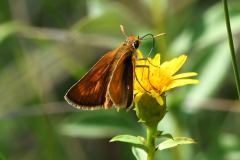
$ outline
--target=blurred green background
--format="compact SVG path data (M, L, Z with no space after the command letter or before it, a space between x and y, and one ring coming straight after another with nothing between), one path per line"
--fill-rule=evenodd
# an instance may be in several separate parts
M164 32L168 34L156 40L155 53L160 52L164 61L184 53L188 55L188 60L182 71L194 71L199 73L198 79L202 82L198 85L186 87L167 93L168 114L158 128L177 136L187 136L196 140L198 144L182 146L160 152L157 159L166 160L240 160L240 101L235 101L237 94L231 64L222 4L220 0L121 0L117 1L109 0L0 0L0 6L0 156L1 160L113 160L132 160L131 146L124 143L108 143L111 137L118 134L124 134L145 135L144 130L137 121L134 111L127 112L123 110L80 111L71 107L64 101L63 97L69 87L81 77L104 53L117 47L124 39L119 27L120 23L124 25L127 34L142 35L149 33L155 34ZM229 0L229 7L236 51L239 58L240 50L240 0ZM145 41L140 49L147 53L151 47L152 41Z

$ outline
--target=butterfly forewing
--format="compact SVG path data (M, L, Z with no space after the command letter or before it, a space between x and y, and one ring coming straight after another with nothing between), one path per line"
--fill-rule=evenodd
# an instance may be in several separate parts
M74 85L71 87L65 96L65 99L72 105L78 108L88 109L92 109L96 108L103 107L104 103L106 99L107 86L110 79L111 73L110 71L112 66L111 64L114 62L114 58L116 54L116 51L111 51L104 55L91 69L87 74Z

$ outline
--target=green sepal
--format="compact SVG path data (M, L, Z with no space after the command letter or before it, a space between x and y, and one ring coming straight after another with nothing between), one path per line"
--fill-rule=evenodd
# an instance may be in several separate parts
M140 122L144 123L147 127L153 127L157 126L157 125L162 119L165 116L166 112L165 97L164 100L164 104L162 105L160 105L156 99L150 95L146 93L144 94L143 94L139 100L135 103L135 107L136 113L138 117Z

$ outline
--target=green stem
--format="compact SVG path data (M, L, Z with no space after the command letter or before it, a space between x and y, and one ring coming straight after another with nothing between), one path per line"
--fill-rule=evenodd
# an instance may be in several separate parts
M233 40L232 35L231 27L229 17L228 7L227 0L223 0L223 3L225 15L226 24L228 35L230 50L231 52L232 62L234 73L237 89L238 95L239 100L240 98L240 81L238 69L236 57L235 53Z
M157 129L157 127L147 127L147 151L148 157L147 155L147 160L154 160L155 154L155 136Z

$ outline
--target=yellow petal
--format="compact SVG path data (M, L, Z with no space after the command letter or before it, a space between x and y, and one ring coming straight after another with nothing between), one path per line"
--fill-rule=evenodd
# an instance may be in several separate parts
M155 66L159 66L160 68L160 62L161 58L159 53L157 53L151 61L150 59L151 64L153 64Z
M195 72L185 72L187 73L183 73L175 75L171 78L176 79L177 79L189 77L195 76L199 75Z
M152 97L154 97L161 106L164 104L164 101L160 94L156 92L153 90L150 91Z
M136 53L136 57L137 57L136 61L136 65L146 65L144 66L149 65L147 60L143 59L144 57L141 51L139 50L137 50ZM139 68L138 66L137 68Z
M136 90L134 86L134 92L133 90L134 95L136 95L140 92L139 91L137 88Z
M198 84L199 82L199 80L193 79L176 79L178 80L173 80L165 89L164 91L170 90L170 89L186 85L193 84Z
M140 50L136 50L137 59L138 58L143 58L143 55L141 51Z
M198 74L194 72L181 73L181 74L174 75L182 66L185 62L187 58L187 56L186 55L182 55L169 61L164 62L161 66L160 62L160 58L161 60L160 54L156 54L154 58L148 58L148 60L141 60L136 62L136 64L143 66L141 67L136 67L135 72L135 76L136 78L134 86L134 93L141 97L142 95L143 94L150 91L151 96L155 98L161 106L165 103L161 95L165 92L173 88L174 88L190 84L196 84L200 81L197 80L188 78L189 77L195 76ZM142 53L138 50L137 53L138 51L139 59L143 57Z
M187 56L186 55L182 55L177 58L174 58L173 60L166 62L165 62L161 65L161 69L162 67L165 71L166 69L170 75L173 75L174 74L180 69L187 59Z
M162 106L163 106L164 102L162 97L160 96L156 97L155 97L158 103Z

